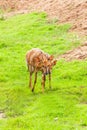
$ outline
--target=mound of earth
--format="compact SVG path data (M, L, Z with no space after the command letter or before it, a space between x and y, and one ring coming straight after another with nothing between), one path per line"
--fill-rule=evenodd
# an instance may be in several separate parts
M84 43L83 45L70 51L69 51L66 53L58 57L58 60L62 59L62 58L68 61L75 60L75 59L78 60L87 59L87 43Z
M46 1L42 0L18 0L20 1L14 0L0 0L0 8L4 9L5 10L12 12L7 15L14 15L18 13L25 13L35 11L43 11L47 12L47 13L49 17L49 18L53 18L57 20L58 20L58 22L62 23L69 22L67 23L72 23L73 27L72 27L71 31L74 30L80 32L82 34L87 35L87 0L44 0Z

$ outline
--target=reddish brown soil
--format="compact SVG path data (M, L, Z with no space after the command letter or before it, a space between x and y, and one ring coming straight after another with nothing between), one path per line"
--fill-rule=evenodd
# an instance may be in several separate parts
M62 59L62 58L68 61L74 60L78 60L87 59L87 43L86 43L81 46L77 48L67 52L67 53L64 54L58 57L58 60Z

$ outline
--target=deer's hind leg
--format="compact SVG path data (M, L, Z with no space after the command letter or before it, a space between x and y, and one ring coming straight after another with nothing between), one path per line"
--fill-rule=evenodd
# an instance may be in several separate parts
M37 80L37 71L35 71L35 76L33 88L32 89L32 93L34 91Z
M30 77L29 82L29 87L32 88L32 74L34 73L30 72L30 74L29 79Z
M34 69L30 64L28 67L30 73L29 80L30 78L29 83L29 87L32 88L32 75L34 71Z

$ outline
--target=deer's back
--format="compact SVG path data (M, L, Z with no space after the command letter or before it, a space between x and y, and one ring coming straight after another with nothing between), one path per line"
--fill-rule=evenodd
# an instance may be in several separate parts
M35 64L35 58L38 58L38 56L41 62L44 60L47 60L47 57L49 57L49 55L45 53L41 50L37 48L35 48L27 52L26 56L26 60L28 64L33 65Z

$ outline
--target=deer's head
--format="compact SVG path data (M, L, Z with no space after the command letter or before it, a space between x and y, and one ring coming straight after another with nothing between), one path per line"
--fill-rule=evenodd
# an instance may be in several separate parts
M50 74L52 69L54 65L56 65L57 60L53 58L55 57L51 56L47 57L49 58L45 57L45 58L41 60L39 57L35 58L35 64L37 67L38 68L41 70L44 75Z

